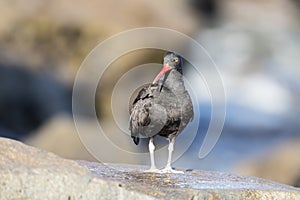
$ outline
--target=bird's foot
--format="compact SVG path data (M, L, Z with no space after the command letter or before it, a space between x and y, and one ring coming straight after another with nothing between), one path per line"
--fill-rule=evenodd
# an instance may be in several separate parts
M150 169L143 171L146 173L161 173L161 170L160 170L155 167L150 167Z
M162 173L171 173L184 174L184 172L182 171L173 170L170 166L167 166L163 169L159 171Z

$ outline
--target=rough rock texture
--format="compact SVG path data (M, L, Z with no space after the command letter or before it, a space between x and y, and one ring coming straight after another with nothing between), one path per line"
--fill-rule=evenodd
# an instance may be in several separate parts
M32 147L28 146L16 141L8 139L0 138L0 199L67 199L65 200L79 199L154 199L146 195L130 191L119 187L117 182L110 181L103 179L95 178L86 167L78 165L75 161L64 159L51 153Z
M74 161L61 158L51 153L31 147L25 145L19 142L12 140L0 138L0 199L195 199L293 199L300 199L300 190L289 186L257 178L215 172L197 171L186 171L184 175L174 174L159 174L143 173L144 167L140 166L108 165L83 161Z

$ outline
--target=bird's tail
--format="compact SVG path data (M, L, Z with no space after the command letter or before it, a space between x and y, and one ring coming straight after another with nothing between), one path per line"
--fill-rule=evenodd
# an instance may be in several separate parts
M139 144L140 138L137 136L131 136L131 138L132 138L134 143L137 145Z

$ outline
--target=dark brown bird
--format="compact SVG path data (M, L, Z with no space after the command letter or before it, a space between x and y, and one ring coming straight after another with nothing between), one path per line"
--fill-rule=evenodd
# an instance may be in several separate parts
M174 148L175 137L182 131L193 118L194 115L192 101L184 85L182 70L182 58L177 54L173 52L167 52L164 56L163 67L152 83L147 85L141 89L129 109L130 115L130 124L129 128L131 132L131 136L135 144L138 145L139 143L140 136L149 137L149 149L151 161L151 168L145 172L183 173L180 171L176 171L171 168L171 159ZM166 167L162 170L158 170L155 165L154 154L155 147L152 139L157 135L165 137L169 140L169 155Z

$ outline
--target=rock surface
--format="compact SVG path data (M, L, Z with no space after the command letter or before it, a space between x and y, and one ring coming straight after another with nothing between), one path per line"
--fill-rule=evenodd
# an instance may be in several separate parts
M8 139L0 138L0 199L300 199L300 190L289 186L253 177L249 177L216 172L198 171L186 171L184 175L172 174L159 174L143 173L145 167L141 166L135 166L111 164L107 165L99 163L93 163L85 161L75 161L64 159L51 153L25 145L19 142Z

